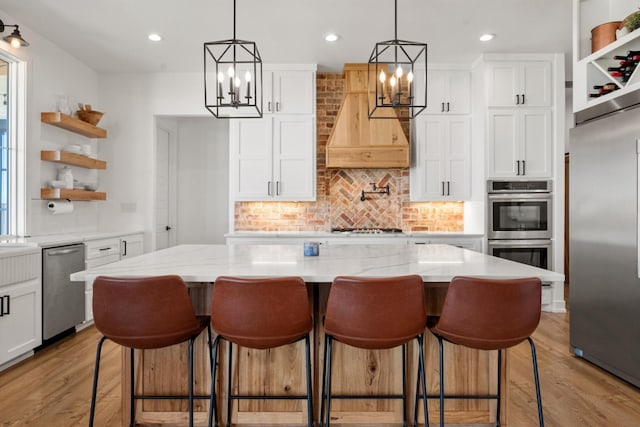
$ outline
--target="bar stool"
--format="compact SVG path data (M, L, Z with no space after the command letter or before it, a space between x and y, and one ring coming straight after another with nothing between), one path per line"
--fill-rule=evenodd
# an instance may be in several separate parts
M211 343L210 316L196 316L184 281L178 276L169 275L143 278L117 278L100 276L95 279L93 287L93 306L94 324L103 335L97 346L90 414L89 427L93 426L102 344L107 339L130 349L130 396L130 426L135 425L135 399L189 399L189 425L193 427L193 399L210 399L209 395L193 396L193 343L203 330L207 329ZM189 377L188 396L171 395L159 396L135 395L134 360L134 349L157 349L179 344L188 341ZM213 359L209 351L210 365L212 369Z
M530 343L538 409L539 426L544 425L535 346L531 335L539 325L541 309L541 281L536 278L501 280L455 277L449 285L441 313L437 318L429 316L427 325L438 341L439 348L440 410L440 426L444 426L444 398L463 399L496 399L497 405L496 426L500 427L501 369L501 352L526 340ZM443 340L473 349L498 351L497 391L495 395L472 396L444 395L444 369Z
M255 279L232 277L219 277L214 284L211 308L211 322L214 330L217 334L213 346L214 362L212 376L211 397L215 398L216 368L218 351L220 339L229 342L228 359L227 406L227 417L226 426L231 426L231 400L287 399L307 399L308 425L313 427L313 404L311 376L310 340L309 334L313 325L306 285L302 278L294 277ZM294 343L302 339L305 339L307 394L302 396L280 395L243 395L231 393L232 377L232 352L233 344L252 349L268 349ZM210 406L209 427L215 415L215 426L218 426L217 406Z
M362 399L370 398L387 399L403 399L403 426L407 426L406 379L406 344L415 338L418 343L418 383L422 377L423 393L425 393L423 340L426 318L424 287L421 277L416 275L382 278L336 277L330 288L324 322L325 338L324 359L325 363L322 382L322 394L321 425L330 426L331 398ZM331 395L332 349L334 340L356 348L382 350L402 346L402 393L398 395ZM427 402L423 399L423 410L427 415Z

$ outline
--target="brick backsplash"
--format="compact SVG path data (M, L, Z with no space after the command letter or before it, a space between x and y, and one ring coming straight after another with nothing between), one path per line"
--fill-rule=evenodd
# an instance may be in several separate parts
M325 148L344 94L345 82L343 73L317 73L317 135L317 200L313 202L235 202L235 231L329 231L333 227L363 227L400 228L406 231L464 231L464 204L460 202L431 202L419 203L409 202L409 171L394 169L350 169L330 170L325 167ZM381 187L389 184L390 194L368 194L365 201L360 201L361 191L372 191L372 182ZM405 133L409 134L409 122L403 119L402 123Z

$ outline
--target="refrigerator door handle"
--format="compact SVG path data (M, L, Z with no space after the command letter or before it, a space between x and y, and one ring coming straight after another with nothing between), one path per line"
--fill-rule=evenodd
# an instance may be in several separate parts
M637 181L636 185L637 199L636 217L637 227L636 246L637 258L636 263L637 275L640 279L640 218L640 174L637 174ZM636 139L637 166L636 170L640 172L640 138Z

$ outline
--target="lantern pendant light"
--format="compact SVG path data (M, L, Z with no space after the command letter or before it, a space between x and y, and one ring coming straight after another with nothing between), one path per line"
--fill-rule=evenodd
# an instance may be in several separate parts
M263 106L262 61L255 42L236 39L236 0L233 0L233 39L208 42L204 43L205 106L216 118L261 118Z
M414 118L426 108L427 89L426 84L427 52L427 43L399 40L397 34L397 0L394 0L395 6L395 28L394 39L376 43L368 62L369 102L369 119L397 118L396 109L407 109L410 118Z

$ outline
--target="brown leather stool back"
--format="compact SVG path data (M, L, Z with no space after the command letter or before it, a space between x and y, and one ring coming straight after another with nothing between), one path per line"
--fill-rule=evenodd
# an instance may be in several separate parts
M386 278L337 277L332 283L328 299L325 320L325 331L339 341L355 347L370 349L388 349L409 342L424 331L426 319L424 288L422 277L415 275Z
M541 281L536 278L505 280L497 280L460 277L455 277L450 283L440 317L432 331L449 341L472 348L487 350L503 349L514 346L527 339L539 325L541 310Z
M259 349L271 348L295 342L312 330L312 318L306 286L303 280L297 277L254 279L231 277L220 277L215 281L211 309L211 321L213 329L227 340L244 347Z
M184 281L178 276L165 276L138 278L116 278L100 276L95 279L93 287L93 311L95 327L107 338L126 347L140 349L151 349L169 346L185 341L202 331L208 323L196 317Z

